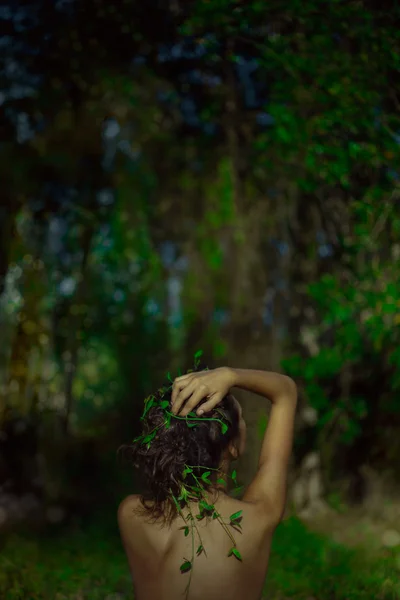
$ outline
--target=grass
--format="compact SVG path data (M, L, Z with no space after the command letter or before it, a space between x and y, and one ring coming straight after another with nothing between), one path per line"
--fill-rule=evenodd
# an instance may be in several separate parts
M399 567L396 567L396 558L393 552L384 557L372 559L362 552L343 547L325 536L311 532L297 518L291 518L280 525L273 542L265 596L272 600L294 599L299 600L400 600Z
M68 531L60 530L40 540L31 534L15 533L4 542L0 555L0 599L9 600L133 600L130 578L114 520L97 516L93 521L83 526L70 527ZM273 544L265 596L269 600L400 600L399 573L396 569L394 556L389 556L372 562L361 554L338 545L324 537L309 531L296 518L291 518L278 527Z

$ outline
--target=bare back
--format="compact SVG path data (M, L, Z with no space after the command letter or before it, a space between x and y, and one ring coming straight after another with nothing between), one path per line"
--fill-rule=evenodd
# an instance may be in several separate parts
M232 531L243 560L240 561L233 556L227 556L232 544L231 540L217 520L201 520L197 524L207 556L203 554L195 556L190 587L189 600L220 600L225 597L234 600L260 600L267 571L272 536L275 526L265 515L255 503L237 500L222 494L215 502L215 506L225 521L229 523L229 515L239 510L243 510L242 533ZM121 503L118 516L121 534L129 563L137 600L177 600L185 598L185 590L190 576L189 572L181 574L180 565L192 556L192 541L190 533L186 538L182 532L183 520L178 516L170 527L147 523L137 510L141 507L139 496L130 496ZM195 531L195 552L199 544L198 536Z
M225 522L229 522L229 516L242 509L242 533L235 532L236 543L243 561L227 555L233 544L217 520L197 522L207 555L194 556L189 600L220 600L225 597L234 600L260 600L267 571L273 532L283 516L285 508L288 465L292 449L294 425L297 402L297 389L295 383L286 376L265 371L234 369L222 370L190 375L191 386L189 391L192 395L184 410L194 409L205 391L215 393L219 388L219 381L228 378L231 384L265 397L271 401L271 412L261 448L257 473L245 492L243 500L239 501L222 493L213 503ZM185 589L189 580L189 573L181 574L179 566L192 557L192 543L191 536L184 537L182 530L184 523L180 516L169 527L146 523L144 517L137 514L140 503L139 496L130 496L120 505L118 516L121 535L128 558L137 600L177 600L185 598ZM204 403L204 410L212 408L212 400ZM176 387L185 391L185 385L180 384ZM195 534L194 549L199 545ZM200 395L194 390L199 385ZM208 380L208 387L203 384Z

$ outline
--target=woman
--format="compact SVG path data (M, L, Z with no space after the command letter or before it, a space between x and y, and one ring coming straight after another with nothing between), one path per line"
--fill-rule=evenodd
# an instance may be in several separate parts
M292 449L294 422L297 400L296 386L290 378L280 374L263 371L223 367L194 372L178 377L170 388L162 390L147 406L143 417L144 435L133 446L135 464L147 479L148 491L144 496L131 495L122 502L118 511L118 522L134 585L136 600L176 600L187 597L191 600L260 600L267 572L272 536L284 513L288 464ZM226 485L231 462L243 454L246 437L246 427L240 404L229 392L235 386L255 393L271 401L272 407L260 454L257 473L240 500L229 496Z

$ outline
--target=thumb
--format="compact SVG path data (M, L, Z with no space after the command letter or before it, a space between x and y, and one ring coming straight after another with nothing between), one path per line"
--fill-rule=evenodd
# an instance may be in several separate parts
M197 415L201 416L202 415L210 411L221 402L222 398L223 397L219 394L213 394L208 400L197 409Z

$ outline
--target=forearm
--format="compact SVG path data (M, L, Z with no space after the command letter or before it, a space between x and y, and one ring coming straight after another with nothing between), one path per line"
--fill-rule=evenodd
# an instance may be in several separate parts
M269 399L272 403L276 402L281 398L292 398L296 401L297 395L296 385L292 379L285 375L273 372L258 370L231 368L232 374L232 379L234 383L232 387L238 387L265 397Z

